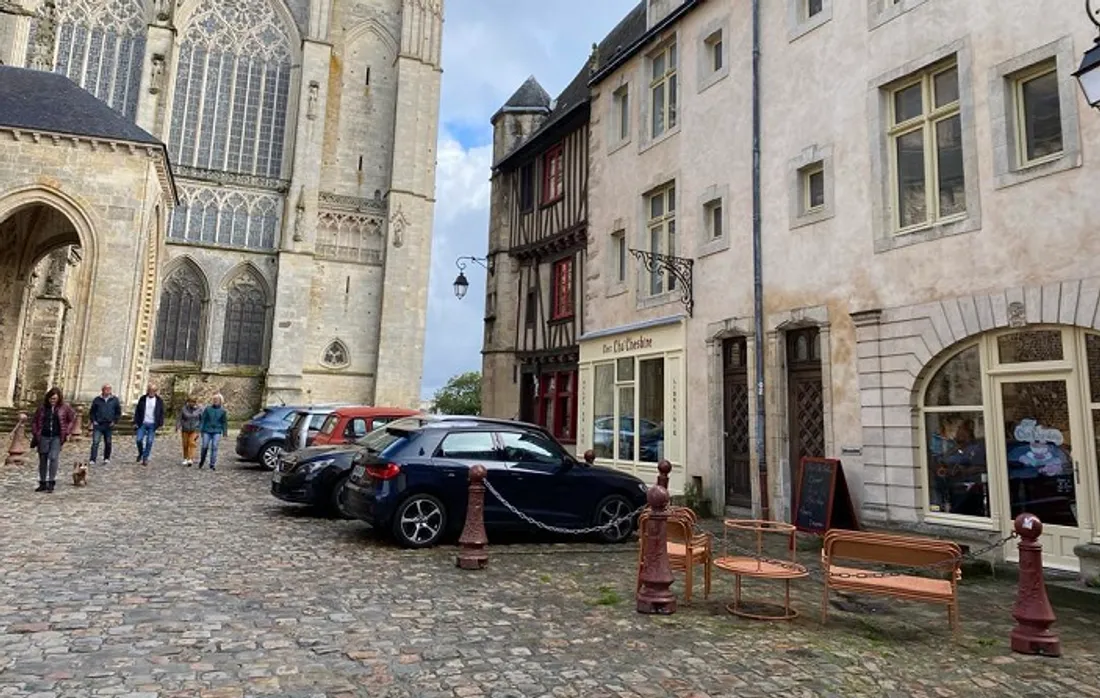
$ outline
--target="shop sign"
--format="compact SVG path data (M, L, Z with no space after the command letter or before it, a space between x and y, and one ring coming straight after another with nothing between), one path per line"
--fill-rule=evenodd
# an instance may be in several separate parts
M645 335L640 334L635 337L624 338L603 343L602 348L603 355L616 354L651 349L653 345L653 338Z

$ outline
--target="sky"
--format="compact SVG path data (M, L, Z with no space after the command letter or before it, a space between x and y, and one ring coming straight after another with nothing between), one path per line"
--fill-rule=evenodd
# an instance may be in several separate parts
M600 41L638 1L630 0L446 0L442 55L443 69L435 210L422 397L429 398L453 376L466 371L480 371L486 269L468 262L465 273L470 285L467 297L458 301L452 289L458 270L454 261L461 256L485 257L487 249L492 129L488 119L531 74L555 97L589 58L592 43Z

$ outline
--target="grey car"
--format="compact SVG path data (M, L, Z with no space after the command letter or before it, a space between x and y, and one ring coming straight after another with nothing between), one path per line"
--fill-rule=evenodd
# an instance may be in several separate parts
M241 428L236 441L236 453L242 460L256 462L271 471L276 467L287 446L288 432L298 412L302 410L323 412L321 420L337 406L296 406L279 405L265 407L245 424Z

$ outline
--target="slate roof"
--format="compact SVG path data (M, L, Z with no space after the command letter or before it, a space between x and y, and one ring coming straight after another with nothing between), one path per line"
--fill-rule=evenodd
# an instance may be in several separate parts
M550 108L551 97L532 74L504 104L504 108Z
M130 121L66 77L55 73L0 65L0 126L20 128L65 135L92 137L144 144L164 146L159 140Z
M639 39L646 34L647 26L647 19L646 0L641 0L608 34L598 45L597 52L597 67L595 72L601 71L615 58L623 51L627 50Z

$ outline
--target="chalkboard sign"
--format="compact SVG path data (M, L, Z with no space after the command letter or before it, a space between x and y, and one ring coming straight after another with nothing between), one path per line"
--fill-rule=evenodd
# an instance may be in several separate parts
M797 530L822 534L832 528L860 530L840 460L819 458L802 458L796 485L796 501L793 519Z

